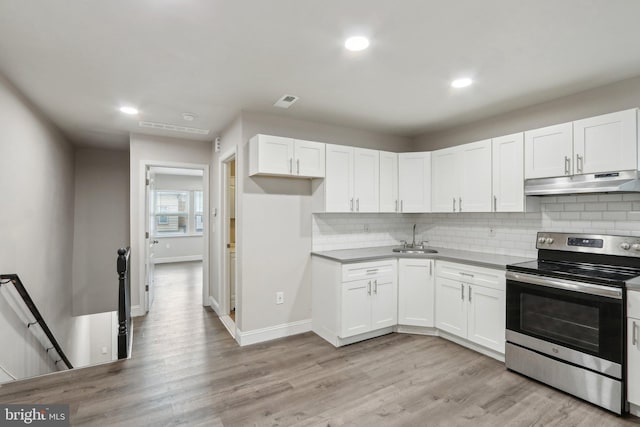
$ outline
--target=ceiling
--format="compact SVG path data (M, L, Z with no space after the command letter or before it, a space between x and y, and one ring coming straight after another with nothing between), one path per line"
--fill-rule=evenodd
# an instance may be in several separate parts
M108 0L0 0L0 71L41 110L76 144L127 148L129 132L153 133L210 141L242 111L262 112L412 137L422 133L462 124L640 74L640 57L638 53L640 1L634 0L436 0ZM210 129L209 135L180 134L170 131L151 131L138 127L139 120ZM369 37L372 45L363 52L348 52L343 48L344 38L358 33ZM288 110L273 108L273 103L284 94L298 95L301 99ZM462 76L471 76L476 83L467 89L451 89L450 80ZM133 105L140 109L139 117L125 116L117 110L122 105ZM181 118L185 111L198 116L190 123Z

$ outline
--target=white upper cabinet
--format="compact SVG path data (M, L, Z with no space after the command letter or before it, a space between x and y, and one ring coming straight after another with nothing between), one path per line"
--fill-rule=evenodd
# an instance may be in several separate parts
M321 183L324 187L319 190L324 201L324 208L319 211L332 212L353 212L353 147L328 144L326 146L326 156L327 162L325 180Z
M379 206L379 151L339 145L326 144L326 174L324 180L314 184L313 193L313 212L378 212Z
M493 210L496 212L523 212L525 208L524 185L524 135L523 132L492 139L493 175Z
M400 212L409 213L431 212L431 152L416 152L414 153L400 153L398 156L398 174L399 188Z
M379 151L370 149L354 148L354 153L353 157L354 161L353 174L353 212L378 212L379 208L379 168L380 164L379 157Z
M432 212L457 212L458 198L461 194L462 178L460 171L461 167L459 162L458 147L436 150L432 154Z
M572 174L572 139L572 122L556 125L525 132L525 179L551 177L568 175Z
M433 212L492 212L492 194L491 190L492 176L492 149L491 140L485 140L440 150L433 152Z
M637 108L576 121L573 124L574 146L574 174L581 174L627 170L634 170L638 168L637 138Z
M380 168L379 191L379 212L399 212L398 186L398 154L390 152L380 151Z
M325 176L325 143L306 141L289 138L259 134L250 139L250 175L281 176L311 178L320 178Z
M563 176L637 169L639 164L638 157L637 109L632 109L525 132L525 179Z

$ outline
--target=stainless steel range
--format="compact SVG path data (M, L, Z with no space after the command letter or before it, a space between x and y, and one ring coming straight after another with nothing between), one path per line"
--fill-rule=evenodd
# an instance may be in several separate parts
M640 237L555 233L537 233L538 260L507 266L506 363L507 368L550 385L619 414L625 410L625 320L626 282L640 275Z

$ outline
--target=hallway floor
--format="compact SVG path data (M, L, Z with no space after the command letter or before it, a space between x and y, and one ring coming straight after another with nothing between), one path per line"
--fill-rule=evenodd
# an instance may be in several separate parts
M211 310L201 306L201 291L196 263L158 267L156 282L156 299L147 317L135 319L133 357L128 360L30 379L0 387L0 403L70 403L72 425L112 426L324 426L354 425L361 426L616 426L640 424L640 420L619 418L601 409L506 370L503 364L440 338L403 334L394 334L336 349L312 333L305 334L240 348Z

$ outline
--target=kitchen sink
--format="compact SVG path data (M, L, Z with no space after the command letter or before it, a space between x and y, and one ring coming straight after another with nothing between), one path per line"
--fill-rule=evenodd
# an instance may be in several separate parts
M434 249L418 247L395 247L397 248L393 248L393 252L396 252L408 254L425 254L438 253L438 251Z

